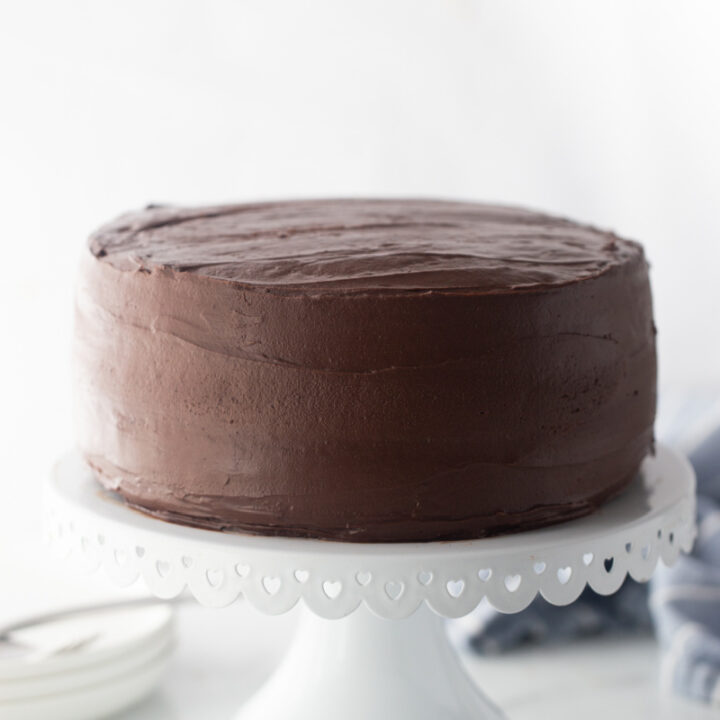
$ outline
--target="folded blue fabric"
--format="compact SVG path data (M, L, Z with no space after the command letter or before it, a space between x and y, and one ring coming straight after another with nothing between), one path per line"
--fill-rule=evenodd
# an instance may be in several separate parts
M661 565L656 572L650 588L650 607L663 653L663 681L677 693L697 700L720 705L720 428L718 428L690 456L698 481L698 537L691 555L682 557L673 568L667 568Z
M556 643L583 636L612 633L648 633L654 625L663 651L663 680L678 694L709 703L720 704L720 427L707 437L690 455L698 480L698 540L691 555L681 556L675 566L667 569L661 562L650 587L628 579L615 595L604 597L587 588L575 603L568 607L554 607L539 597L524 611L516 615L502 615L484 603L468 617L456 622L451 631L455 638L481 654L504 652L529 643Z

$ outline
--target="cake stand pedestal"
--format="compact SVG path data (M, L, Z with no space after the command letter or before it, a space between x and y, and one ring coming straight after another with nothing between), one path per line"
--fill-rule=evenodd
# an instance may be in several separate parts
M91 571L103 567L118 584L129 585L141 575L155 596L170 599L188 588L203 606L226 606L242 595L256 608L271 615L287 612L302 599L306 609L297 636L283 663L263 688L240 710L236 720L303 720L392 718L398 720L498 720L505 717L476 687L462 668L444 633L442 617L464 617L484 598L503 613L523 610L539 592L552 604L565 605L575 600L587 584L602 595L617 591L627 574L640 581L648 581L660 559L671 565L681 551L690 551L695 535L694 474L686 460L661 445L656 456L647 459L638 478L626 492L586 518L535 531L471 541L387 544L356 544L221 533L166 523L132 510L114 496L100 489L78 454L69 455L57 465L46 489L47 530L56 549Z

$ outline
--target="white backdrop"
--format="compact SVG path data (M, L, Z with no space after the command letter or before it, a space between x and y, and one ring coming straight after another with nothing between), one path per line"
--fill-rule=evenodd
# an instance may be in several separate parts
M86 234L96 225L123 210L150 202L196 203L321 195L435 195L516 203L553 211L607 227L643 242L652 261L663 387L709 388L719 381L720 257L720 4L714 0L592 0L244 0L0 1L0 229L2 350L0 354L0 456L3 482L0 503L0 609L56 600L86 587L56 572L51 595L39 595L27 563L45 563L36 542L38 487L54 457L72 444L68 375L73 275Z

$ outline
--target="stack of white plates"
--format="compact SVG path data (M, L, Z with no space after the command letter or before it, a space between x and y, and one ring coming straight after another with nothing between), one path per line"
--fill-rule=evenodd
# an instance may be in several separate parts
M0 719L7 720L95 720L118 712L140 701L156 686L163 673L173 645L172 609L164 604L145 607L118 608L111 611L88 611L83 614L28 628L12 634L10 643L0 643Z

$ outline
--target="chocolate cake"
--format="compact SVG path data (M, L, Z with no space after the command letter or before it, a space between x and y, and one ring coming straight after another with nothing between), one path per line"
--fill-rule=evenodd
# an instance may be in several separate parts
M600 230L526 210L469 203L420 200L319 200L191 208L153 207L123 216L94 233L83 262L77 301L76 352L79 446L101 482L136 507L167 520L220 530L369 542L462 539L533 528L585 515L628 485L652 446L656 388L655 338L647 264L641 246Z

